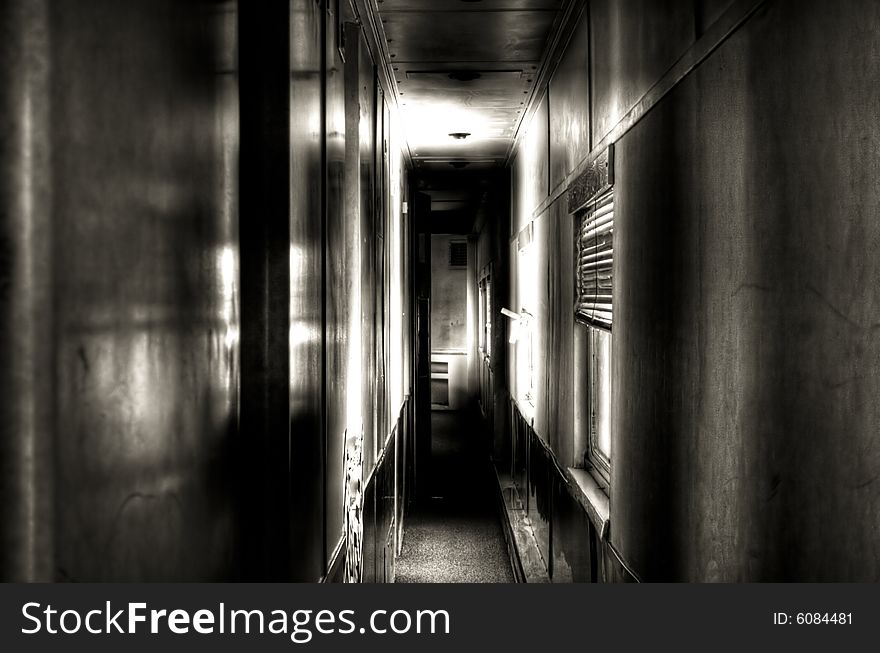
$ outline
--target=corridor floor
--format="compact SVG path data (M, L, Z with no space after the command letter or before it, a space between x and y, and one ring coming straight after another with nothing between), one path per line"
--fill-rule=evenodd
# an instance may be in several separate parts
M402 552L396 563L395 580L400 583L469 582L514 582L496 503L496 493L488 461L479 453L478 434L465 413L434 411L432 415L432 456L430 481L430 499L414 507L407 519L406 532Z

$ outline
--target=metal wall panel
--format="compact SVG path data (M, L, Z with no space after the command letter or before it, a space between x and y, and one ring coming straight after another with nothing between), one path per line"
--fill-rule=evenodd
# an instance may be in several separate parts
M589 41L589 11L583 11L563 56L549 84L550 159L550 189L555 189L590 151L590 126Z
M334 15L310 0L266 2L238 14L239 3L115 2L105 0L47 3L13 1L0 8L3 127L14 145L1 153L0 283L4 284L0 329L3 448L0 576L5 579L136 580L319 579L342 533L344 436L361 430L382 446L409 385L409 311L408 218L399 211L407 186L401 140L389 111L381 111L371 56L359 38L345 53L358 52L350 86L357 136L347 143L345 66L336 41L338 27L354 17ZM390 577L397 492L411 468L396 473L395 438L375 479L381 561L373 563L373 577ZM398 354L393 406L382 415L375 407L389 405L379 348L397 318ZM412 453L412 417L399 421L396 432Z
M44 581L53 579L53 459L54 397L53 360L53 291L51 190L50 67L50 44L48 2L17 0L0 4L0 133L4 134L0 159L0 361L0 394L0 497L0 579L4 581Z
M242 515L241 552L244 577L266 579L289 576L289 503L290 399L289 338L290 316L290 39L289 5L279 0L261 6L243 5L239 14L240 123L241 141L239 161L241 270L241 370L239 464Z
M565 478L558 475L553 476L554 491L552 503L552 566L553 572L551 580L555 583L580 582L592 582L591 539L591 525L587 514L569 492Z
M380 305L382 289L379 278L384 247L384 225L378 207L378 188L376 172L377 87L373 60L362 36L356 43L346 43L346 49L359 48L357 81L359 110L360 236L361 285L360 289L362 322L359 336L361 340L361 376L365 474L372 469L378 453L377 444L381 437L377 432L381 418L381 409L379 369L380 346L382 342Z
M593 97L592 131L594 144L599 142L672 65L695 40L694 0L591 0L590 5L591 86Z
M515 235L531 221L534 211L549 193L549 120L547 95L545 94L527 128L513 164L513 200L516 212L512 215L511 236Z
M533 533L540 553L548 572L552 574L551 529L553 491L552 482L552 476L553 466L542 443L538 437L527 437L529 450L528 463L528 510L529 524Z
M537 399L534 428L537 434L549 444L558 458L566 464L572 464L574 385L574 311L574 237L573 217L569 215L564 201L557 201L536 222L536 243L540 265L538 281L542 299L536 319L538 357L536 389Z
M734 0L699 0L695 5L697 29L698 31L697 36L699 36L715 23L732 4L734 4Z
M324 574L324 513L323 508L324 458L322 399L324 376L322 357L323 286L325 254L322 239L322 186L321 45L321 22L324 16L313 0L297 0L290 3L291 30L290 191L290 333L291 541L294 578L306 581L319 579ZM328 543L332 550L336 541Z
M363 517L363 560L362 583L374 583L379 582L377 572L381 551L377 545L378 532L379 528L378 524L377 503L378 480L375 476L364 490Z
M327 253L334 253L326 268L326 398L325 492L324 509L326 544L325 556L329 556L343 534L343 483L345 438L349 423L349 397L360 384L360 379L350 370L350 357L359 355L359 347L355 349L354 337L359 337L360 305L355 303L355 280L359 278L359 225L356 220L347 219L346 210L347 191L357 194L356 185L346 188L346 140L345 65L337 48L336 17L326 13L326 32L325 53L327 64L325 74L326 220ZM358 413L360 409L359 391L356 398Z
M119 2L97 1L51 3L51 67L65 73L53 76L51 89L53 217L55 302L54 337L43 345L54 348L58 414L56 424L56 578L67 580L216 580L231 576L235 525L233 448L237 425L239 345L238 341L237 82L225 54L235 49L235 3L208 6L166 1Z
M877 140L880 136L875 109L880 99L875 61L878 6L874 3L780 2L768 3L619 142L618 157L619 239L616 252L614 379L616 394L612 470L612 540L625 559L643 579L755 581L775 580L876 581L880 578L876 518L880 489L876 481L880 458L876 435L880 423L877 339L869 335L880 320L880 241Z

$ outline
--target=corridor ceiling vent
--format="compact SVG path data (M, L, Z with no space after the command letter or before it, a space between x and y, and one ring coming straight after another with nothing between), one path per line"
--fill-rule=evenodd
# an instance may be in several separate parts
M355 0L364 10L379 13L369 23L374 26L386 57L383 63L398 100L405 138L414 165L423 169L448 169L449 161L471 161L478 167L499 167L505 164L526 109L540 79L539 71L560 24L565 8L574 0L384 0L380 3ZM471 134L466 140L449 136L457 133Z
M464 140L468 138L471 134L467 132L454 132L449 134L450 137L457 140Z

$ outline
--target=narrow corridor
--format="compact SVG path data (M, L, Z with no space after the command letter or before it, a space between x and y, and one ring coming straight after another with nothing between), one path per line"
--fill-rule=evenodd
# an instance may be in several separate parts
M395 582L406 583L431 582L514 582L496 502L497 490L491 486L491 471L487 458L481 453L478 419L463 412L434 411L431 418L432 434L432 457L430 477L430 498L422 505L415 506L408 521L401 557L397 561Z
M695 582L880 581L880 65L880 3L876 0L278 0L1 0L0 22L0 581L115 582Z

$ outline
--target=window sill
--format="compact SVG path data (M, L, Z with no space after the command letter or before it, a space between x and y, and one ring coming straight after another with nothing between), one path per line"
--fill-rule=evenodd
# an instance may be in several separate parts
M525 421L531 426L533 427L536 409L534 405L529 398L521 397L523 398L513 398L514 403Z
M610 524L610 503L609 496L589 471L582 469L568 467L566 471L569 488L574 497L581 505L587 513L602 540L607 540Z

